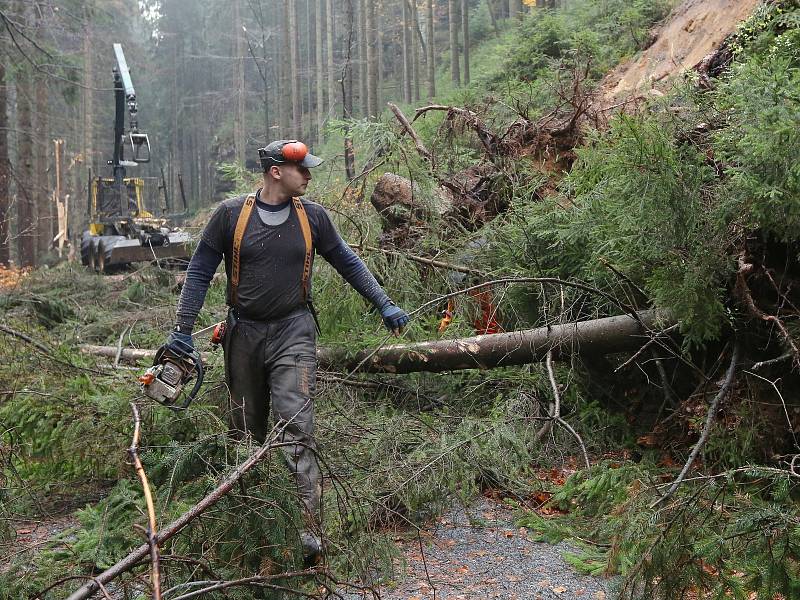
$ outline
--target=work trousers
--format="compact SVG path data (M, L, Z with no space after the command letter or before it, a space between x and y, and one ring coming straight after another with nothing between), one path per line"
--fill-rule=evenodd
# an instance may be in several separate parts
M244 320L229 314L224 342L226 379L230 394L230 421L235 435L244 438L249 435L260 444L264 442L270 430L269 411L271 406L274 423L282 432L278 441L290 443L281 448L287 464L295 479L299 495L312 518L318 520L321 491L320 470L315 456L314 423L314 396L316 380L316 333L314 317L304 308L275 321L263 322Z

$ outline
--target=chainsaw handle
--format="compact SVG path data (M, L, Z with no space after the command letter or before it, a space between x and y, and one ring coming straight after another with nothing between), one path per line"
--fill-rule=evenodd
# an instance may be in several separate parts
M179 406L173 405L165 405L171 410L179 412L186 410L195 398L202 385L204 377L204 370L202 362L202 358L198 355L192 357L196 374L195 383L190 393L185 398L183 404Z

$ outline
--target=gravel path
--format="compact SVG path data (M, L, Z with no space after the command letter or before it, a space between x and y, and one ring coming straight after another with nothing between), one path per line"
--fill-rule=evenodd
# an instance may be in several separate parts
M12 542L6 544L0 543L0 573L6 572L10 567L13 560L28 552L35 553L42 547L48 544L50 539L65 530L78 525L78 521L73 514L69 513L39 521L25 520L17 521L14 525L15 535Z
M570 599L603 600L611 598L609 580L580 574L563 560L562 552L575 549L565 544L552 545L532 541L526 529L515 527L513 520L513 510L484 498L468 509L469 515L461 508L438 519L422 536L422 553L419 540L398 542L406 559L406 572L396 581L391 581L379 588L380 597L385 600L431 600L492 599L521 600ZM342 595L348 600L373 597L349 593Z

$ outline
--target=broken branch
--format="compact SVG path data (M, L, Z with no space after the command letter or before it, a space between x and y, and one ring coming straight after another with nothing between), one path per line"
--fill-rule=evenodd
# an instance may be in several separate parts
M148 519L148 528L145 533L150 550L152 568L151 572L152 594L153 600L161 600L161 585L159 551L157 537L157 524L153 498L145 471L138 454L138 447L141 430L141 421L139 412L135 403L131 402L134 419L134 430L132 442L128 452L143 488L146 503Z
M223 498L242 477L267 456L271 450L288 445L290 442L277 442L286 427L286 422L279 427L275 427L265 443L243 463L235 468L233 472L224 479L222 483L193 507L160 531L156 537L156 543L162 544L179 533L190 523L197 518ZM90 598L99 589L99 585L107 583L138 565L148 554L150 550L149 544L144 544L130 553L124 558L70 595L66 600L84 600Z
M405 132L411 137L415 144L417 150L421 157L429 163L432 169L433 167L433 158L431 153L426 147L408 120L399 108L393 103L389 101L388 106L400 123Z
M707 441L720 401L726 396L734 378L739 355L739 343L735 340L732 353L731 361L720 389L710 405L702 432L690 455L677 478L672 484L666 493L657 500L651 504L651 508L662 503L671 497L681 484L695 460Z

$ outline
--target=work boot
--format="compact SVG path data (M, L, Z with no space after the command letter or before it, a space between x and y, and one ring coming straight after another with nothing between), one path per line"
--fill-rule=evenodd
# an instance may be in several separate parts
M316 535L308 531L301 531L300 537L303 553L304 567L307 568L313 567L321 562L323 552L321 539Z

